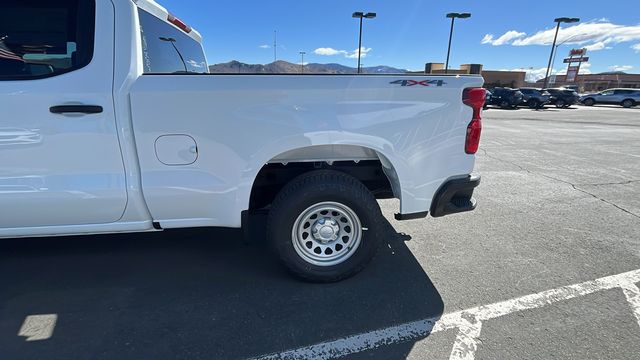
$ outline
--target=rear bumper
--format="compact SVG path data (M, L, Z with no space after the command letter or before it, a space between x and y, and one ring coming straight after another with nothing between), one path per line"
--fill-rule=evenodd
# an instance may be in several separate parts
M476 200L472 197L474 190L480 183L481 178L477 175L470 175L469 177L450 180L445 183L437 192L431 204L431 215L434 217L439 217L451 214L475 210L476 204Z
M472 197L474 189L480 184L481 177L477 175L470 175L466 177L450 180L444 183L436 193L432 202L430 212L433 217L439 217L451 214L475 210L476 202ZM395 214L395 220L412 220L426 217L429 213L428 211L423 212L406 214Z

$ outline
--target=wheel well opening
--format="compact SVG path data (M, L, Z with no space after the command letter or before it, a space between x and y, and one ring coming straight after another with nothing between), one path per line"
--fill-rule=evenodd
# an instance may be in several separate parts
M384 171L380 160L361 160L363 161L307 162L279 163L270 163L266 165L261 169L256 178L253 185L250 197L249 209L254 210L266 207L274 200L276 196L285 185L298 176L311 171L323 169L339 171L351 175L363 183L373 194L378 199L393 198L394 196L391 184Z

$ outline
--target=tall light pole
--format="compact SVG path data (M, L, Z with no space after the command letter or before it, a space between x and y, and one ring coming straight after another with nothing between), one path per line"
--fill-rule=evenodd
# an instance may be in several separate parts
M363 18L372 19L376 17L377 15L376 13L368 12L369 13L359 12L354 12L352 15L353 18L359 18L360 23L359 26L359 31L358 54L358 64L357 73L360 74L361 72L361 62L360 64L361 58L362 40Z
M554 19L557 24L556 30L552 46L548 64L544 81L543 88L544 90L548 86L549 74L553 57L557 39L561 23L573 23L581 21L579 18L572 18L562 17Z
M555 45L552 62L551 67L552 70L555 66L555 59L557 55L557 51L559 47L560 46L573 39L579 36L584 35L582 34L576 34Z
M455 19L458 18L462 19L471 17L471 13L449 13L445 15L447 18L451 18L451 24L449 37L447 55L445 69L445 74L449 73L448 72L450 53L451 47L452 37L454 26Z
M299 53L301 56L301 73L304 74L304 55L307 53L303 51L300 51Z

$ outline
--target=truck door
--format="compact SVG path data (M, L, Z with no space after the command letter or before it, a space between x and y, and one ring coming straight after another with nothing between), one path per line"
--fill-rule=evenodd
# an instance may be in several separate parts
M114 8L110 1L82 0L1 0L0 5L0 229L50 226L110 223L119 220L124 212L127 200L124 169L119 143L113 105Z

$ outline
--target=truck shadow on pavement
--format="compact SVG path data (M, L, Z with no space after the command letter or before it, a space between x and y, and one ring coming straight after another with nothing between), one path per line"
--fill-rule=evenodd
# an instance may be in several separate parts
M0 359L240 359L291 349L426 318L440 318L444 307L441 297L430 280L398 234L390 226L388 239L371 265L356 277L334 284L308 284L289 277L262 241L260 227L254 227L251 244L243 244L241 231L229 229L192 229L157 233L30 239L13 239L0 241ZM18 334L26 317L32 315L55 315L57 320L48 339L32 341ZM414 343L406 342L385 350L385 358L405 359Z

